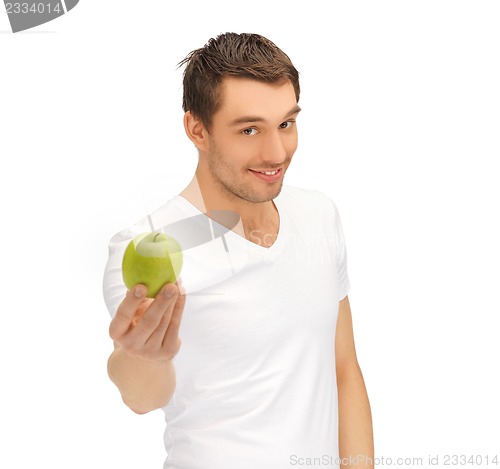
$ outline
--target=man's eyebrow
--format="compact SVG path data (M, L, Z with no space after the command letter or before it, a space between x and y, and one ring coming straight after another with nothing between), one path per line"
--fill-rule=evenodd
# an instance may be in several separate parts
M247 115L248 116L241 116L233 120L228 125L233 126L239 125L244 123L267 122L263 117ZM301 108L297 105L287 113L283 120L285 120L291 116L297 114L301 111Z

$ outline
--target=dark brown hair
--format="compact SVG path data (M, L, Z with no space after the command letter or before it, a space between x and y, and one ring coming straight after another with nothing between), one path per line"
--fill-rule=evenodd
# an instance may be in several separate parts
M210 129L213 114L217 111L221 103L219 90L222 79L227 76L233 76L273 83L289 79L294 87L297 103L300 95L299 75L288 56L272 42L261 35L245 33L241 34L233 33L225 33L209 40L203 48L193 50L179 63L178 67L186 65L183 78L183 101L182 105L184 112L190 111L203 122L206 128Z

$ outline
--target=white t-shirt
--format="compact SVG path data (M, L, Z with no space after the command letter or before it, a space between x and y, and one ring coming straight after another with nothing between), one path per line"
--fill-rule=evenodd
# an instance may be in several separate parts
M335 335L339 303L350 291L344 237L337 207L329 197L318 191L284 185L278 197L274 199L280 218L279 235L270 248L263 247L231 231L199 246L193 246L193 238L177 229L177 240L186 246L181 277L187 296L180 330L181 348L173 360L176 372L176 390L171 400L163 409L166 421L164 440L168 455L163 468L178 469L282 469L309 464L319 464L323 467L338 467L338 405L335 363ZM129 241L138 234L151 230L148 218L144 217L131 227L116 234L111 240L103 285L105 302L112 317L126 292L121 275L122 256ZM177 195L150 216L155 229L165 228L167 235L173 223L195 217L208 218L183 197ZM212 222L212 233L222 226Z

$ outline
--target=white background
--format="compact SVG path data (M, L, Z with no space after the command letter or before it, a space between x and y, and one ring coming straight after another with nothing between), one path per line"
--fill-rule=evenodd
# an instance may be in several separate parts
M160 468L164 460L162 411L138 417L125 407L106 373L106 361L112 347L108 334L109 316L102 299L101 284L110 236L163 204L191 180L197 156L182 127L181 73L175 66L186 54L222 31L263 33L289 54L301 74L300 145L284 182L319 189L331 196L339 208L346 238L355 340L372 407L377 457L422 457L425 466L429 455L466 454L500 456L499 314L500 247L498 160L500 153L500 4L496 1L368 1L330 2L297 2L171 1L83 0L67 15L23 33L11 34L6 14L0 12L0 43L1 271L2 325L0 332L2 383L0 390L2 443L1 468Z

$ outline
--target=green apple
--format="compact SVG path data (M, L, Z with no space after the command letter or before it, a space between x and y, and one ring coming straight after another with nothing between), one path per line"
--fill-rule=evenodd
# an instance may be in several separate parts
M132 240L128 245L123 256L122 267L122 272L124 283L129 290L139 283L145 285L148 289L146 296L153 299L165 284L175 282L179 276L182 267L183 259L181 247L177 241L172 237L160 232L147 232L139 235Z

